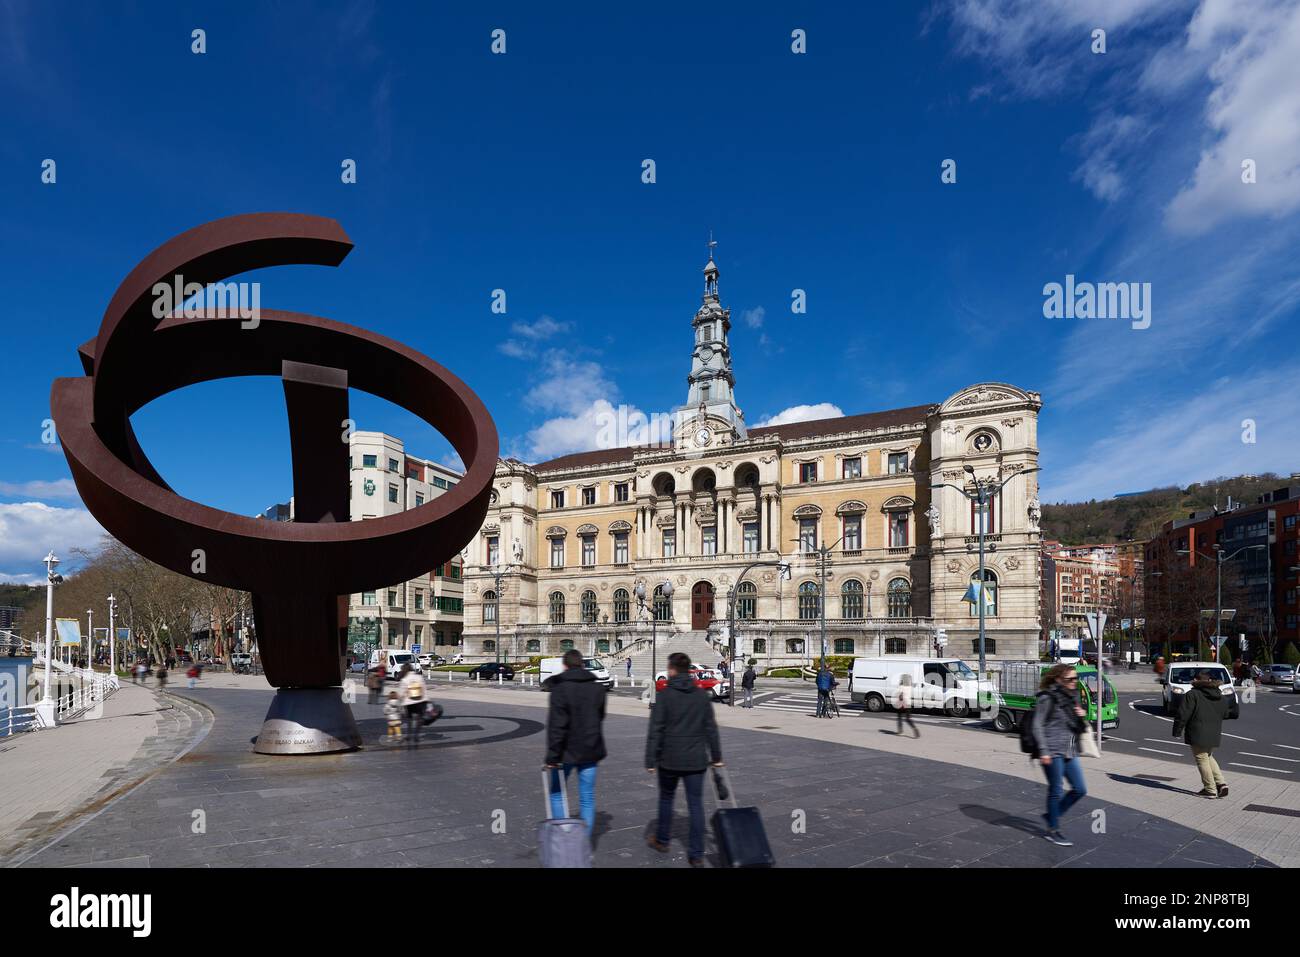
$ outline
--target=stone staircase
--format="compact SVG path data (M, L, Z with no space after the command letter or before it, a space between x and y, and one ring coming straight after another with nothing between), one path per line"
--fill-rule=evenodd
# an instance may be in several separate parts
M719 655L709 644L706 631L670 631L671 626L661 626L658 632L657 647L657 665L659 672L666 670L667 655L678 652L686 653L693 663L713 668L718 663ZM623 680L626 676L626 660L629 656L633 663L633 677L640 682L650 679L652 670L652 649L647 632L646 640L636 645L634 650L619 654L603 656L610 665L611 675Z

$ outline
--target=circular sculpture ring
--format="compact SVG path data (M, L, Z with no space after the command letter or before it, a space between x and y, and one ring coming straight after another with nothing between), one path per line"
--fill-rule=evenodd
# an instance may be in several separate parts
M279 687L320 688L340 683L348 596L416 578L451 558L473 537L486 515L498 453L497 431L483 403L460 379L422 354L378 334L323 318L265 309L254 323L237 314L156 314L157 285L209 285L250 270L291 263L338 265L353 245L334 219L277 213L234 216L197 227L161 245L126 277L108 306L97 337L80 349L86 377L55 380L51 397L52 414L81 499L106 530L129 547L177 573L253 593L262 660L269 680ZM148 402L177 388L214 378L268 374L283 378L293 448L295 520L285 524L215 510L175 494L152 466L132 432L129 416ZM418 508L362 522L348 521L347 388L357 388L391 401L418 416L445 436L467 465L463 481Z

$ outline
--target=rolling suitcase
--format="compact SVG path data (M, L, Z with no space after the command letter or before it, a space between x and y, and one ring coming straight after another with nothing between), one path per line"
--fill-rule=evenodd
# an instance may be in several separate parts
M562 770L542 769L544 803L547 817L538 827L538 844L540 863L543 868L591 868L591 844L586 824L582 819L569 816L566 782ZM551 773L557 774L560 781L559 792L561 796L564 817L551 818L550 793Z
M712 816L711 821L716 843L723 866L735 868L773 867L775 863L758 807L739 807L725 767L711 767L710 772L719 806ZM730 797L731 807L721 806Z

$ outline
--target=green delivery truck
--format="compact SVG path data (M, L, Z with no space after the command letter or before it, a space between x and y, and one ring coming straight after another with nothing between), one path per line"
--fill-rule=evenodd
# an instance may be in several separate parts
M1027 662L1006 662L998 675L996 698L997 710L994 716L994 726L1004 732L1014 730L1032 711L1043 673L1055 664L1051 662ZM1079 690L1082 706L1086 709L1089 725L1095 727L1097 716L1096 706L1097 692L1097 670L1095 666L1080 664L1075 667L1079 678ZM1102 723L1103 730L1117 728L1119 721L1119 700L1114 686L1108 678L1103 678Z

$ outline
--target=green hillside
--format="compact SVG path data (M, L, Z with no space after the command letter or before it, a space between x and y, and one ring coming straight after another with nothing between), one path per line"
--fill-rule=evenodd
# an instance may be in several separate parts
M1300 485L1300 477L1292 478L1267 473L1256 476L1222 477L1191 485L1184 489L1174 487L1157 489L1122 497L1078 503L1043 505L1041 527L1045 538L1057 539L1067 545L1148 539L1158 532L1164 522L1215 506L1226 507L1230 496L1233 502L1254 504L1261 494L1294 482Z

